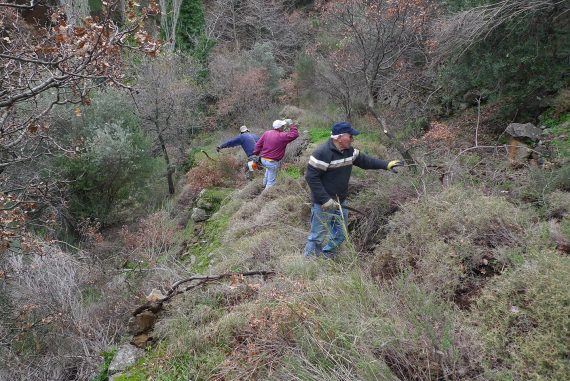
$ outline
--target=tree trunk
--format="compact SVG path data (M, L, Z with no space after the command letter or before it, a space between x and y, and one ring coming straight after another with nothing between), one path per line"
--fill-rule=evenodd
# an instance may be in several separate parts
M392 133L388 130L387 125L384 118L378 115L373 109L374 108L369 107L368 109L369 111L379 123L382 127L383 131L390 141L390 142L396 149L406 161L406 164L410 166L413 172L417 172L416 162L411 155L408 149L406 149L400 144Z
M169 157L163 137L159 127L155 121L155 124L157 129L157 133L160 145L166 165L167 169L167 180L169 192L170 195L173 195L175 191L174 187L173 176L174 171L170 163Z
M88 0L59 0L59 3L63 8L66 15L67 23L73 26L78 26L78 23L83 19L89 16L90 10Z

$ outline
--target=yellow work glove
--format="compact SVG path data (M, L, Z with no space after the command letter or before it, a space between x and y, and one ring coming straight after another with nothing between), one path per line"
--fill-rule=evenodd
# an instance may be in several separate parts
M398 173L396 170L397 167L400 167L404 165L406 163L403 161L397 160L393 160L388 163L387 169L393 172L394 173Z

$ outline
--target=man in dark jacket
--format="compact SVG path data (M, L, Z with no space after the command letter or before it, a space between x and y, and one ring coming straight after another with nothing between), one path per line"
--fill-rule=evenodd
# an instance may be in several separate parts
M240 134L228 140L216 148L218 153L221 149L233 147L241 145L241 146L245 153L248 158L253 155L254 148L256 143L260 138L256 135L251 133L247 127L244 125L240 127Z
M309 160L305 178L310 188L312 200L310 231L304 253L306 257L323 254L327 258L333 257L338 247L346 238L346 224L349 211L345 208L348 191L348 185L353 165L366 169L383 169L395 172L395 168L405 164L399 160L387 161L369 157L352 147L353 136L358 135L359 131L355 130L349 122L340 122L333 125L331 138L315 150ZM328 239L325 246L323 246L328 233Z

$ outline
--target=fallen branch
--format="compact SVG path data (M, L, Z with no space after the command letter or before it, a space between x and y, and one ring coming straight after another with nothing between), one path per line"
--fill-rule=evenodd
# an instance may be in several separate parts
M270 275L274 275L275 271L251 271L249 272L235 272L209 276L195 276L177 281L169 289L169 290L165 296L155 301L151 301L137 308L132 314L134 316L148 310L154 313L162 309L162 304L168 301L176 295L180 294L205 284L211 282L234 277L259 276L263 276L264 279ZM182 289L178 288L183 284L192 282L196 280L196 283L187 286Z

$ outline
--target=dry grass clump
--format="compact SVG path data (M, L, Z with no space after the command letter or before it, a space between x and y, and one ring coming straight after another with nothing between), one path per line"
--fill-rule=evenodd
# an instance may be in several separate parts
M511 248L523 247L527 228L531 225L531 215L500 198L486 196L477 191L453 187L439 194L428 196L416 203L404 205L389 222L387 237L375 251L375 257L372 262L372 275L379 277L385 277L400 271L411 271L428 290L439 292L447 298L462 297L469 294L489 276L503 272L511 263L509 256ZM470 300L457 300L461 306Z
M245 203L236 214L232 217L230 225L225 234L225 240L234 240L246 236L250 236L260 231L267 229L274 229L289 228L293 230L301 228L304 229L308 219L307 209L305 203L308 201L298 181L288 178L283 178L283 180L275 186L262 192L261 195L254 199Z
M359 186L363 189L355 195L349 195L349 205L353 206L364 213L365 217L356 213L349 212L349 219L356 221L348 227L352 230L352 239L358 251L369 251L385 237L386 233L386 224L391 215L397 211L401 205L418 197L410 175L406 173L394 174L381 173L376 176L372 173L367 180L362 182ZM383 182L379 179L387 179Z
M436 295L425 292L408 278L402 277L399 281L379 287L356 271L352 272L341 272L334 275L324 276L309 285L305 297L310 312L299 322L296 331L295 345L283 360L278 379L345 380L371 380L375 379L390 380L404 379L415 380L434 380L438 379L459 380L474 379L479 372L480 348L472 333L461 326L460 317L452 307L438 299Z
M186 176L188 185L192 191L199 191L206 188L213 187L225 187L238 185L244 181L244 177L243 170L245 163L233 156L227 155L219 155L217 160L209 160L205 159L201 161L188 172Z
M231 245L225 247L219 254L219 262L213 267L216 272L234 271L267 270L277 270L281 267L280 262L282 257L292 255L300 255L301 250L305 243L307 233L300 229L292 229L285 227L264 230L246 235Z
M553 192L547 196L547 215L552 218L556 218L560 219L566 216L570 216L570 192L566 192L558 190Z
M40 255L7 255L2 258L2 268L9 276L3 286L4 293L0 301L3 313L0 324L5 335L0 353L3 363L1 367L9 376L5 379L38 380L89 379L101 362L100 354L111 346L123 331L126 323L123 319L133 305L125 297L126 291L123 285L114 283L104 284L102 275L97 267L90 265L86 253L67 253L52 245L45 244Z
M527 262L513 271L495 278L484 290L477 303L472 319L474 323L480 326L486 346L485 353L490 364L494 378L509 379L564 380L570 375L569 349L570 335L570 294L567 289L570 282L570 259L555 252L544 250L534 254L535 260Z

